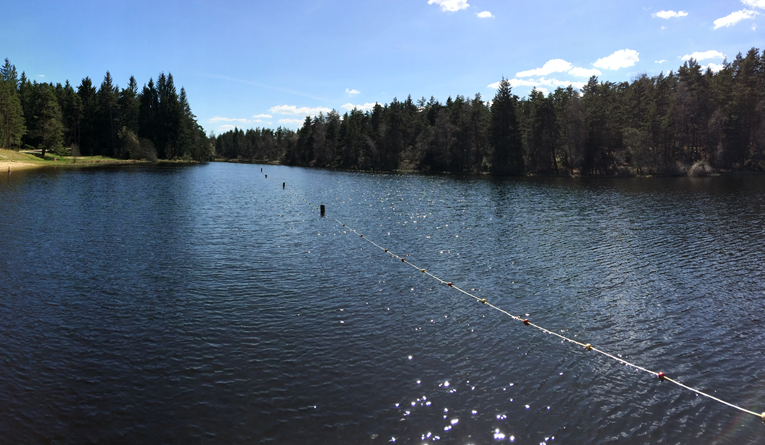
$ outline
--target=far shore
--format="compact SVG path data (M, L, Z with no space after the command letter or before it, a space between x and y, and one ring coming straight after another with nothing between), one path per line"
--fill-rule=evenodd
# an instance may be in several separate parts
M526 173L515 177L551 177L574 178L659 178L682 177L709 177L751 175L765 175L765 170L730 170L712 169L705 164L701 167L693 166L686 173L662 174L639 174L633 171L623 170L613 174L600 174L582 175L577 170L573 173L565 172L553 173ZM370 173L401 173L447 175L470 176L494 176L499 178L504 177L495 175L485 171L477 172L458 172L423 170L419 170L415 168L400 168L392 170L368 170L350 169L335 167L319 167L282 164L280 161L266 160L232 159L217 158L212 162L267 165L278 165L320 169L325 170Z

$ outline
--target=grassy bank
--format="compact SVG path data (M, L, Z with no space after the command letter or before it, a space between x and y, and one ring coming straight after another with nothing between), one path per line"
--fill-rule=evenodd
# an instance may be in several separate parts
M70 156L59 156L52 153L46 153L45 158L38 154L17 152L12 150L0 149L0 172L7 172L9 167L12 171L45 167L72 167L118 165L149 164L153 164L153 162L140 160L128 160L112 158L100 156L78 156L76 159ZM192 161L162 161L165 162L194 162Z

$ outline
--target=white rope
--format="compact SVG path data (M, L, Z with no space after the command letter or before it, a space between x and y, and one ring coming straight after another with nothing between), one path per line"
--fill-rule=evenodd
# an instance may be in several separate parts
M665 376L664 372L656 372L634 364L601 350L595 348L590 344L585 344L552 331L530 322L528 319L524 319L509 312L490 303L485 299L476 296L467 291L462 289L450 282L448 282L429 272L424 268L419 267L409 261L404 257L397 255L335 218L331 218L336 222L355 234L357 234L364 240L393 257L410 266L416 269L435 280L452 288L482 303L491 308L527 325L549 334L556 336L563 340L583 347L587 350L596 352L614 360L624 364L653 375L657 377L661 380L665 380L691 391L746 413L759 417L765 422L765 412L759 414L728 402L683 384L675 380ZM286 187L284 188L293 194L318 210L318 207L311 203L301 196ZM266 178L275 183L272 179Z

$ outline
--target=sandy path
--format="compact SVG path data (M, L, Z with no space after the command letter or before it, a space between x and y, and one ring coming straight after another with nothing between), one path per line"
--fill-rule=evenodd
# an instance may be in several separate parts
M0 160L0 173L7 173L10 166L12 172L18 170L41 167L39 164L19 162L8 161L4 161Z

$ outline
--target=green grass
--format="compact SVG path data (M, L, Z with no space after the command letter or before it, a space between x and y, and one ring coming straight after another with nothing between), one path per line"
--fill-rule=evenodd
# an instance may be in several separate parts
M131 164L146 161L126 160L100 156L80 156L75 160L70 156L60 156L47 151L44 157L37 154L23 153L12 150L0 149L0 162L16 162L34 164L42 166L55 165L69 165L106 164Z

